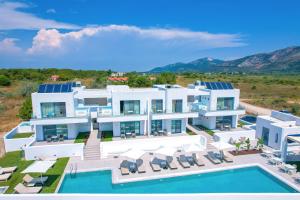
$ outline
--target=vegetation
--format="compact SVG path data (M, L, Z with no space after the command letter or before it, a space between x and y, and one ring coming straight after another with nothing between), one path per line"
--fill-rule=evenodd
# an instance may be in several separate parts
M264 142L263 138L259 138L257 142L257 148L260 150L262 150L264 143Z
M300 170L300 161L295 161L293 162L288 162L288 164L295 165L297 166L297 172L299 172Z
M0 86L9 86L11 83L10 79L6 76L2 75L0 75Z
M246 147L249 152L251 146L250 139L248 137L245 141Z
M248 124L244 122L239 120L238 123L238 127L244 127L242 126L246 125Z
M30 96L29 98L28 96L24 102L23 102L22 106L19 111L19 115L18 116L22 119L26 121L30 120L32 116L32 104Z
M234 144L236 148L236 153L237 155L239 151L243 143L244 142L239 141L241 142L237 142Z
M33 132L30 132L26 133L19 133L14 135L12 139L27 138L31 137L34 133Z
M77 136L75 140L75 143L86 143L87 140L89 136L89 132L80 132Z
M197 135L197 134L190 130L191 129L186 128L186 133L189 135Z
M101 141L105 142L110 141L112 141L113 136L113 132L111 131L102 131L102 137Z
M10 152L6 153L4 157L0 158L0 166L3 167L7 167L16 166L18 167L16 171L12 174L11 178L6 182L0 182L0 186L9 186L8 191L7 189L6 193L12 193L14 192L14 188L18 183L22 182L22 178L23 178L25 174L20 173L25 169L31 164L34 162L32 161L27 161L22 159L22 152L20 151L16 151L14 152Z
M201 130L205 131L207 133L212 136L214 135L214 131L212 131L212 130L205 127L201 125L196 125L196 127L197 127Z

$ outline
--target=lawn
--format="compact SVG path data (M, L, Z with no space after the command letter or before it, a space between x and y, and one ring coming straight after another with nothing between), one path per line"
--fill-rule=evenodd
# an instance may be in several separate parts
M112 141L113 136L113 132L111 131L102 131L102 137L101 141L105 142L110 141Z
M244 125L248 125L248 124L244 122L239 120L238 123L238 127L243 127Z
M80 132L77 136L75 140L75 143L86 143L87 139L88 139L89 135L90 132Z
M189 135L197 135L197 134L190 130L191 129L186 128L186 133Z
M22 180L25 175L25 174L20 173L35 161L28 161L21 159L22 155L21 151L16 151L14 152L10 152L0 159L0 166L3 167L17 166L18 167L17 171L15 171L10 179L6 182L0 182L0 186L9 186L9 189L5 192L8 193L13 193L14 191L14 187L19 183L23 182ZM62 158L58 159L53 168L49 169L47 173L43 176L48 176L49 178L43 188L42 193L54 193L57 186L62 175L69 158ZM35 177L37 177L41 175L39 174L33 174L29 174Z
M31 132L27 132L29 133L18 133L13 136L12 139L25 138L29 138L30 137L35 133Z
M207 133L212 136L214 135L214 131L212 131L212 130L205 127L201 125L194 125L201 130L205 131Z

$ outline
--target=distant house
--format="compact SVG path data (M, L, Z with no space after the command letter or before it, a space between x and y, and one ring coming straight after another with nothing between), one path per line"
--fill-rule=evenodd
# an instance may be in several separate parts
M58 81L60 77L58 76L60 75L52 75L50 79L52 80L50 81Z
M122 77L127 74L124 72L113 72L111 75L111 77Z
M127 82L128 81L128 77L108 77L108 81L115 82Z

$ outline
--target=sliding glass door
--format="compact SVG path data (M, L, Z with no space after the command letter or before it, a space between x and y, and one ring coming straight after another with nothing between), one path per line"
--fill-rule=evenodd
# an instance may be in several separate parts
M162 120L152 120L151 123L151 132L155 132L162 131Z
M65 102L52 102L50 103L41 103L41 112L42 118L51 118L62 117L66 117L66 109Z
M171 133L173 134L177 133L181 133L181 129L182 121L180 120L172 120L171 123Z
M63 135L66 140L68 137L68 130L67 125L63 124L64 125L44 125L43 127L44 139L45 141L48 137L57 136Z
M120 113L125 115L136 114L140 114L140 101L138 100L129 100L125 101L120 101Z
M121 122L120 125L120 130L121 134L131 133L135 133L136 135L140 135L140 122L138 121L133 121L131 122Z
M182 109L183 111L182 106L182 100L173 100L172 103L172 112L175 113L182 113Z

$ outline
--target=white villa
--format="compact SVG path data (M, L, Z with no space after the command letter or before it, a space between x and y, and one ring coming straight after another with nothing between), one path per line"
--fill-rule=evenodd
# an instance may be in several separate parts
M29 139L25 138L29 141L6 145L6 151L24 149L26 159L34 159L44 154L51 152L59 157L76 155L83 156L82 152L83 144L75 144L72 142L80 132L89 132L97 129L99 132L108 131L112 132L114 138L118 138L146 136L152 137L159 134L167 136L177 134L182 135L186 133L186 126L188 121L194 125L201 125L211 129L228 129L237 127L238 116L245 113L245 110L239 106L239 90L234 88L230 83L218 82L201 82L199 81L194 84L190 85L186 88L178 85L155 85L151 88L131 88L126 85L109 85L104 89L88 89L79 83L44 84L40 85L38 91L32 94L33 117L27 125L27 129L31 128L34 133L34 137ZM53 145L46 145L47 141L51 141L55 136L57 140L64 140L63 144L56 144L55 151ZM11 135L17 134L20 127L17 127L5 136L6 141L10 141Z

